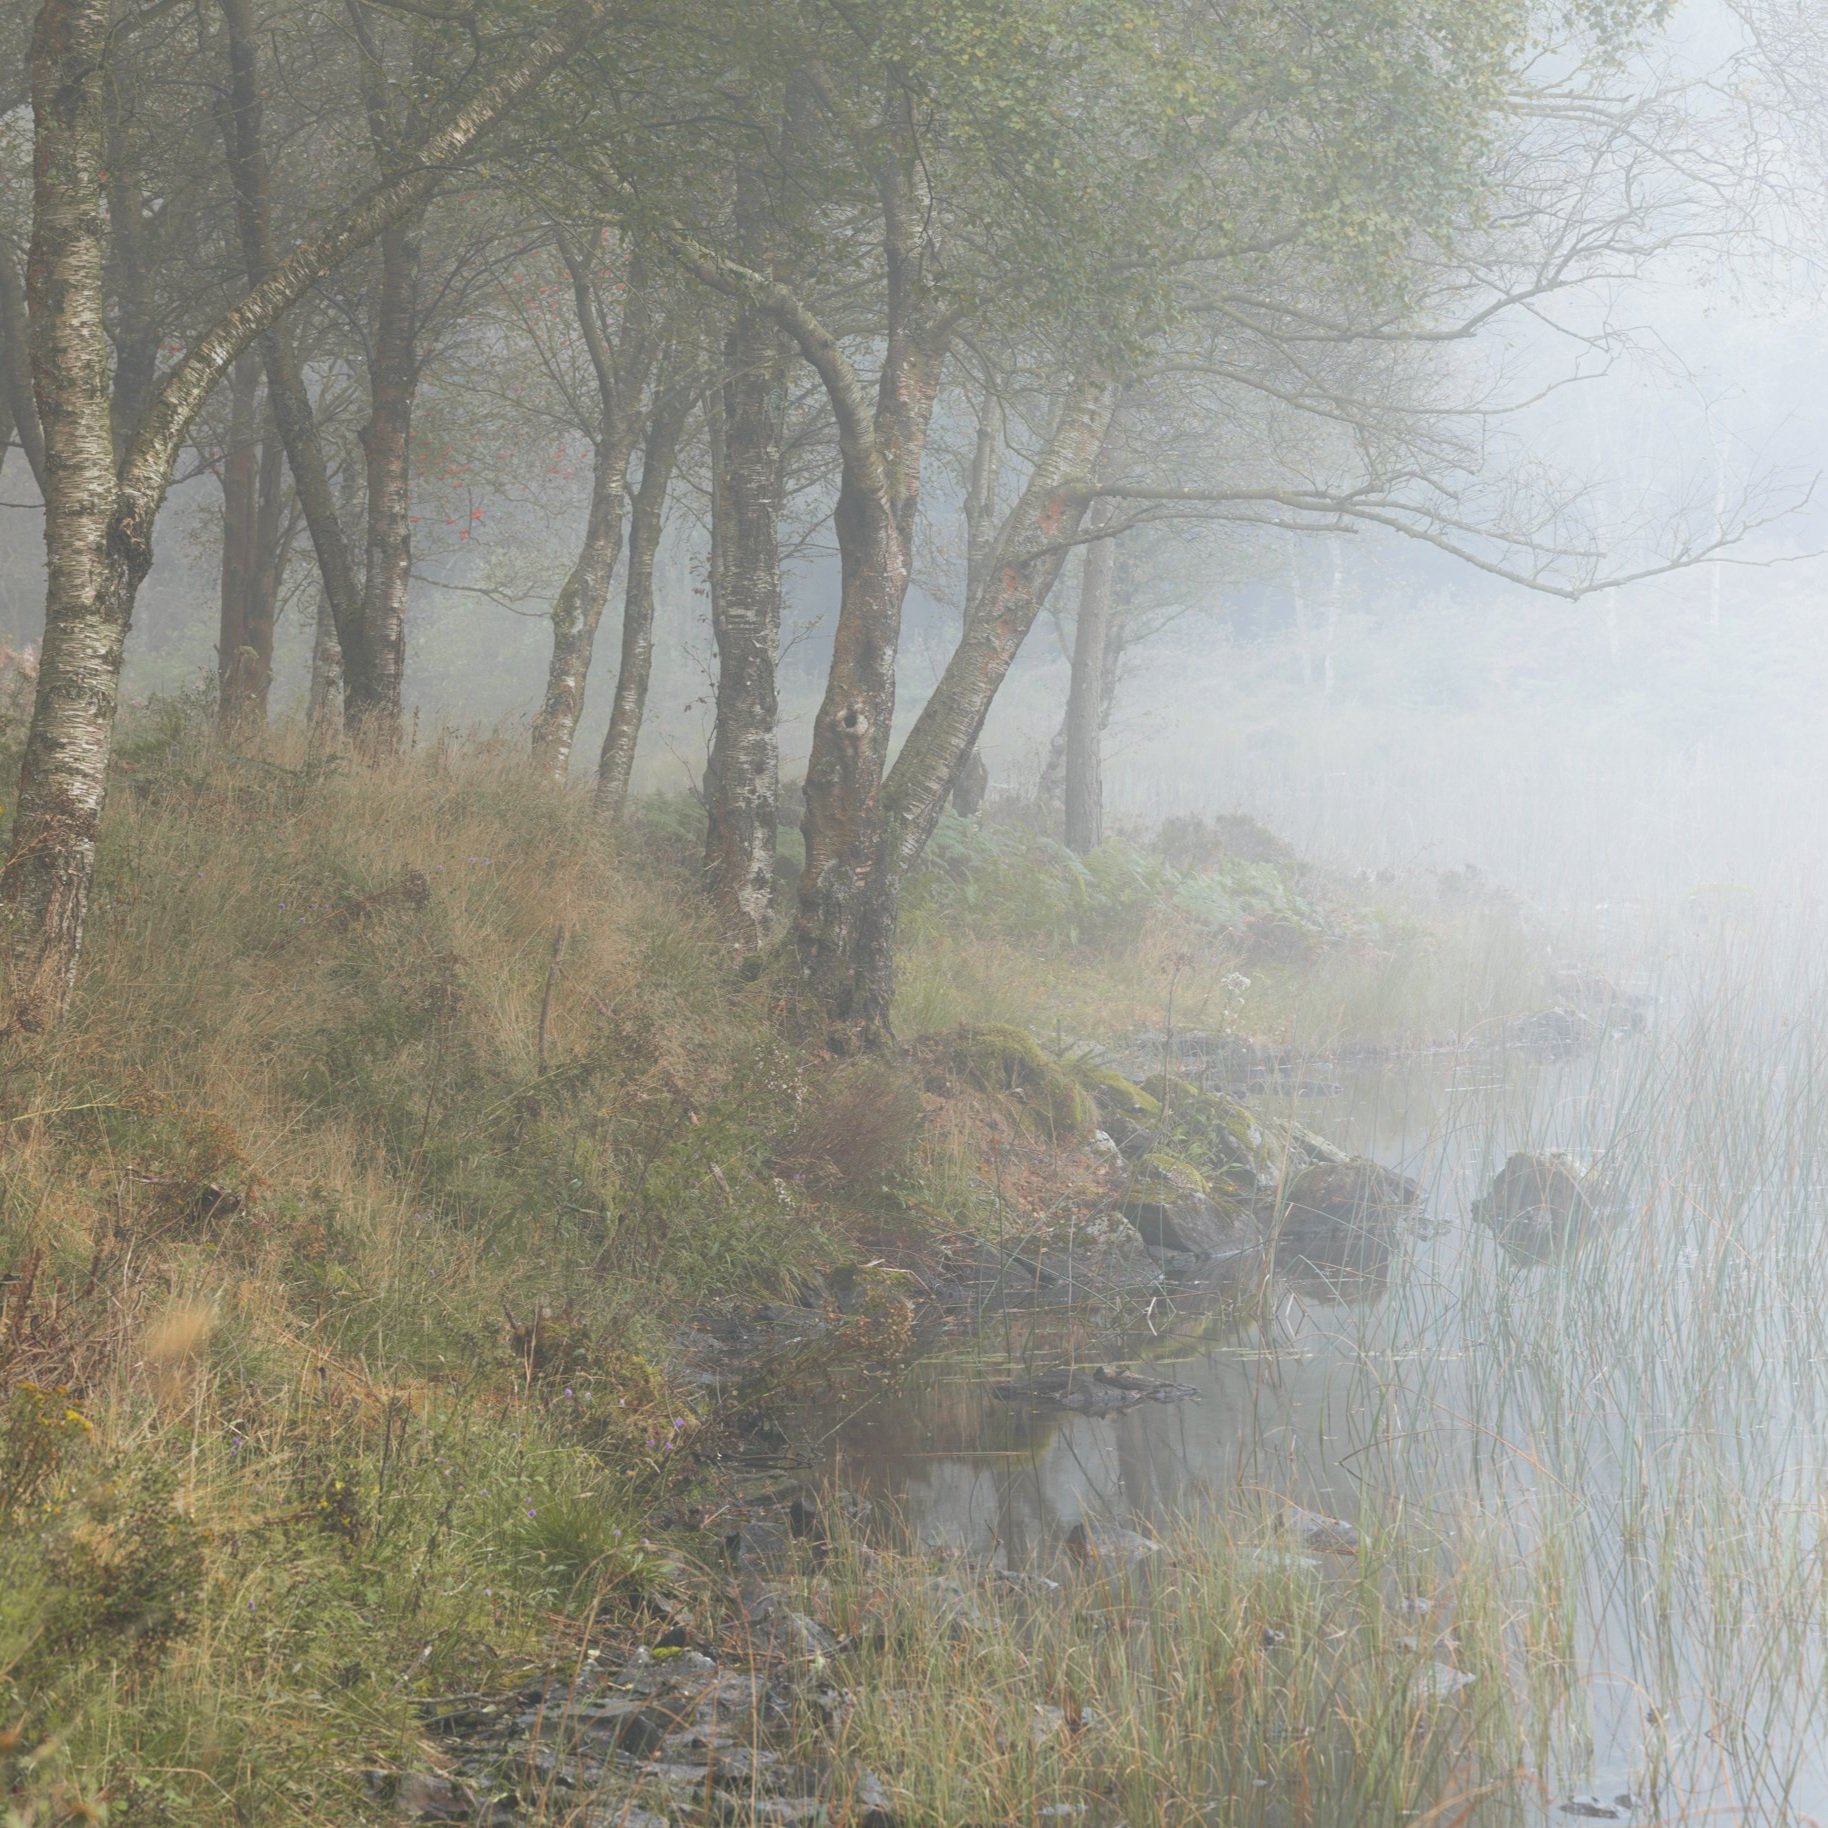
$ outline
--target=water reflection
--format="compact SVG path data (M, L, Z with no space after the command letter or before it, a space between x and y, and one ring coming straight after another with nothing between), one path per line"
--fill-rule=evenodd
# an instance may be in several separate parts
M1230 1513L1284 1503L1361 1523L1392 1520L1437 1541L1446 1571L1471 1517L1522 1566L1558 1567L1585 1684L1563 1754L1571 1787L1630 1789L1659 1758L1680 1769L1681 1808L1761 1821L1828 1805L1814 1693L1788 1692L1770 1669L1732 1736L1721 1726L1720 1698L1736 1667L1718 1640L1735 1614L1709 1583L1734 1579L1733 1551L1712 1566L1711 1518L1685 1488L1701 1467L1743 1467L1745 1489L1807 1507L1821 1456L1813 1416L1817 1327L1770 1329L1748 1306L1771 1295L1711 1215L1689 1235L1668 1229L1702 1207L1694 1170L1629 1152L1645 1185L1619 1189L1633 1221L1552 1261L1513 1262L1469 1212L1513 1149L1559 1148L1588 1160L1647 1130L1648 1079L1629 1042L1597 1057L1554 1064L1511 1058L1429 1059L1349 1077L1336 1097L1293 1101L1287 1114L1422 1184L1421 1222L1401 1237L1364 1241L1341 1262L1312 1246L1284 1253L1261 1306L1188 1290L1111 1322L1043 1315L991 1316L971 1347L919 1365L893 1386L799 1418L833 1482L881 1501L927 1546L1010 1562L1051 1557L1077 1523L1155 1530L1214 1505ZM1197 1400L1104 1416L1028 1412L994 1397L991 1385L1055 1366L1135 1363L1197 1390ZM1652 1301L1670 1343L1615 1350L1605 1333L1609 1313L1637 1316ZM1787 1387L1736 1352L1731 1313L1791 1371ZM1697 1372L1693 1354L1720 1339L1720 1373ZM1696 1252L1693 1274L1670 1275L1672 1251ZM1671 1135L1668 1086L1659 1088L1664 1136ZM1828 1679L1816 1640L1813 1683ZM1798 1590L1821 1595L1819 1569Z

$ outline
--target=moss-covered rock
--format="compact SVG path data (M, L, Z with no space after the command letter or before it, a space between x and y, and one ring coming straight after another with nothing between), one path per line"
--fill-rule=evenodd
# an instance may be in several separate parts
M1095 1127L1097 1116L1093 1101L1074 1073L1052 1056L1027 1031L1011 1026L995 1024L957 1029L941 1043L944 1056L961 1076L985 1093L1012 1098L1034 1129L1052 1140L1084 1136Z
M1249 1203L1221 1194L1217 1199L1205 1176L1191 1162L1162 1151L1153 1151L1138 1161L1126 1188L1120 1210L1147 1245L1160 1250L1204 1256L1220 1255L1255 1240L1256 1227Z
M1211 1189L1204 1175L1190 1162L1164 1151L1152 1151L1140 1161L1129 1183L1132 1190L1145 1189L1169 1198L1178 1195L1210 1197Z
M1160 1100L1112 1068L1086 1063L1075 1069L1094 1105L1099 1123L1126 1157L1133 1158L1148 1151L1159 1139L1162 1111Z
M1161 1104L1163 1137L1201 1169L1213 1186L1242 1201L1273 1191L1281 1177L1285 1152L1277 1148L1270 1132L1247 1107L1223 1095L1210 1092L1179 1076L1158 1074L1142 1082L1142 1089Z

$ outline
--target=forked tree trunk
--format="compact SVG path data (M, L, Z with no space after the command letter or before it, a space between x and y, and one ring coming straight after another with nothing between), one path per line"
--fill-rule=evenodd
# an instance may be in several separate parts
M46 623L32 717L21 768L10 854L0 878L0 916L8 962L6 1031L38 1031L58 1023L67 1010L85 925L125 640L138 588L152 560L151 530L184 440L206 397L238 357L319 279L427 200L449 166L607 22L608 0L578 0L556 25L533 38L515 65L479 89L420 145L409 167L365 193L276 265L241 301L196 337L152 396L117 461L109 395L109 352L105 325L104 96L112 8L103 0L43 0L32 35L33 225L26 282L35 401L45 440Z
M853 902L847 977L838 988L849 1025L866 1045L886 1041L895 985L894 950L902 887L938 822L958 771L978 739L992 701L1059 574L1090 501L1089 479L1110 423L1117 390L1103 372L1090 371L1073 382L1046 448L1006 521L985 571L984 601L969 607L964 635L881 787L877 852Z
M847 412L855 427L855 403L837 392L844 464L833 522L840 553L840 610L826 689L816 717L805 785L804 858L794 933L802 1026L820 1022L835 1049L873 1048L887 1041L887 1007L869 996L862 973L869 916L883 854L884 771L895 706L895 670L927 433L945 357L946 334L903 326L889 340L867 446L845 427Z
M895 669L927 434L957 314L941 309L928 287L936 219L925 185L925 164L910 97L897 87L885 115L892 144L871 154L883 210L887 310L882 361L874 401L835 336L795 294L767 273L718 255L678 233L668 236L674 254L706 283L773 316L818 376L830 401L838 437L841 472L833 525L840 554L840 603L825 691L816 716L805 784L804 855L791 943L797 971L794 1020L840 1048L871 1045L876 1036L853 1020L859 924L880 849L883 774L895 701Z
M782 608L778 522L782 503L785 414L785 349L774 321L758 310L743 308L726 343L726 375L715 406L721 417L713 479L716 563L712 605L718 664L714 734L707 776L706 887L719 925L734 947L749 953L766 941L772 911L779 790L776 671Z
M644 443L641 473L631 508L619 669L610 719L600 754L594 801L595 814L604 825L619 825L625 813L652 667L655 562L664 525L666 500L691 401L689 387L667 384L663 375Z
M611 347L601 321L587 254L561 239L560 250L572 278L575 314L596 374L599 410L594 449L591 497L581 551L551 610L553 641L546 692L531 733L535 767L561 784L567 778L577 725L582 713L595 639L622 546L628 472L654 352L644 275L637 268L628 275L619 349Z
M1102 843L1101 737L1104 724L1106 656L1109 651L1116 539L1099 539L1087 546L1065 722L1064 833L1066 846L1077 855L1085 855Z

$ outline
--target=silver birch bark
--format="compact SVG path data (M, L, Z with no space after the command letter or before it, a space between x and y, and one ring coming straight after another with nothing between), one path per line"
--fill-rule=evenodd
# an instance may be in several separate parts
M367 191L284 259L191 345L155 390L116 461L103 307L106 240L104 173L106 58L111 20L107 0L43 0L32 35L33 223L26 286L35 402L45 442L46 629L17 797L11 850L0 878L0 918L8 961L6 1030L31 1033L56 1025L68 1010L86 920L126 636L138 588L152 560L151 530L186 435L205 398L240 354L319 279L429 198L450 166L608 21L608 0L581 0L533 39L515 65L479 90L423 141L405 169Z

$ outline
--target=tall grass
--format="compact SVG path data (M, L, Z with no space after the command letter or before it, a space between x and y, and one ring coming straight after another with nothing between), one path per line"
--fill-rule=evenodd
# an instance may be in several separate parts
M0 1088L0 1792L23 1821L355 1821L376 1810L362 1773L416 1757L415 1693L506 1680L543 1651L557 1623L645 1580L640 1526L693 1424L653 1367L674 1316L698 1300L777 1289L822 1243L821 1229L765 1170L769 1142L797 1108L799 1069L774 1039L759 989L735 983L664 852L611 855L575 803L528 782L519 755L430 752L378 771L325 767L282 745L261 758L224 754L176 718L130 741L109 814L77 1009L54 1037L10 1044Z
M844 1472L901 1509L913 1537L996 1560L1058 1543L1076 1521L1107 1519L1150 1530L1165 1543L1133 1584L1059 1565L1067 1591L1040 1603L982 1590L991 1625L965 1634L922 1623L931 1564L865 1563L851 1579L897 1609L842 1738L851 1755L880 1769L921 1819L966 1820L974 1784L1011 1821L1063 1806L1126 1821L1537 1821L1582 1798L1634 1820L1805 1823L1828 1811L1828 1357L1821 1346L1828 1303L1828 984L1805 934L1775 930L1640 960L1661 998L1658 1026L1580 1063L1425 1061L1356 1078L1311 1121L1431 1179L1433 1232L1400 1254L1384 1286L1308 1277L1278 1285L1271 1324L1213 1335L1196 1308L1154 1308L1142 1332L1071 1340L1075 1357L1142 1357L1203 1391L1202 1405L1044 1424L1012 1437L1007 1420L973 1423L969 1366L913 1405L905 1460L875 1432L835 1449ZM1586 1238L1547 1265L1513 1263L1467 1210L1509 1150L1558 1147L1601 1159L1612 1198ZM1358 1553L1297 1570L1261 1518L1287 1501L1356 1522ZM1027 1737L1035 1717L1066 1702L1098 1714L1095 1728ZM1433 1662L1475 1678L1446 1703Z

